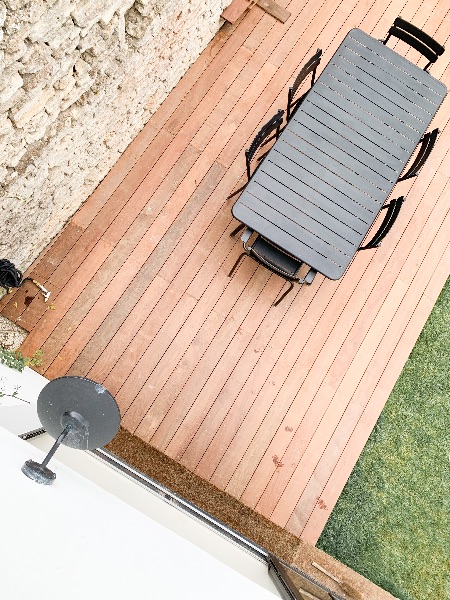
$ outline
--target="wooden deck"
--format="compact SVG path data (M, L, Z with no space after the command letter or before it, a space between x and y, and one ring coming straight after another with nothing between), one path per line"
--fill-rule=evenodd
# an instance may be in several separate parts
M356 26L381 39L399 13L446 44L450 36L449 0L366 0L294 0L279 3L292 14L284 25L255 5L238 23L225 25L85 204L28 271L52 292L49 304L28 284L0 302L3 314L30 332L21 349L28 356L41 347L45 355L41 372L50 379L67 374L86 376L104 384L120 403L124 426L158 449L306 541L315 543L449 274L450 94L432 123L443 131L419 178L397 184L394 194L408 196L399 219L379 250L359 252L346 274L338 283L317 276L312 286L299 288L275 308L271 306L284 282L247 258L231 279L226 276L241 249L241 242L228 236L237 223L232 220L230 194L245 182L243 152L259 127L279 108L285 108L287 89L300 65L320 46L325 65L349 29ZM449 49L429 71L450 87Z

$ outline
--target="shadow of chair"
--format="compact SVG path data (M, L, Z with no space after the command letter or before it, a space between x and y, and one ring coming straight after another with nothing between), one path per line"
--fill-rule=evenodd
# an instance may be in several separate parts
M274 273L280 276L290 283L290 287L272 305L277 306L287 295L293 288L295 282L302 284L304 283L311 284L316 274L315 269L310 269L305 278L299 278L298 273L303 263L297 260L263 238L258 233L251 245L247 244L254 232L247 228L241 237L243 242L244 250L240 255L227 276L231 277L244 256L248 256Z
M438 57L442 55L445 49L442 45L437 42L430 36L418 28L400 17L397 17L389 30L386 38L381 42L385 45L392 35L396 37L411 46L428 59L429 63L423 68L427 71L431 64L435 63Z
M292 86L289 88L286 115L287 123L306 96L309 90L308 90L302 95L296 98L297 93L302 84L311 72L312 73L311 86L312 87L315 81L316 71L321 59L322 51L323 50L319 49L316 52L302 68L298 74Z
M417 176L419 171L425 163L429 156L435 144L438 134L441 132L437 128L432 131L425 134L419 142L420 147L415 159L409 168L397 181L402 181Z
M403 196L393 200L381 208L387 211L383 220L373 237L364 245L357 250L361 250L378 248L383 240L389 232L394 224L400 212L400 210L405 199Z

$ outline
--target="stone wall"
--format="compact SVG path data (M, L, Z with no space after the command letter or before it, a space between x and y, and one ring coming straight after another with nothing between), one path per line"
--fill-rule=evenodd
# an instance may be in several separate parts
M0 203L1 207L0 258L7 258L23 270L27 267L99 183L124 150L219 29L221 12L232 0L0 0Z

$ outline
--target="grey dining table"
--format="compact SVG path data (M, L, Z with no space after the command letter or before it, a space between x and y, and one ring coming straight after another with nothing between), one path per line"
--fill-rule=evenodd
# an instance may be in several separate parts
M345 272L438 109L447 92L444 84L379 41L359 29L351 29L249 182L231 210L235 218L289 254L331 279L339 279Z

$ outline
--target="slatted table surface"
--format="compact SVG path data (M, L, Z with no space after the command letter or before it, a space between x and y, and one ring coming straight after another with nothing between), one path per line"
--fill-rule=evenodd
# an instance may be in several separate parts
M347 35L232 209L234 217L292 255L331 279L338 279L343 275L368 232L414 150L425 132L446 94L445 85L379 41L359 29L353 29Z

